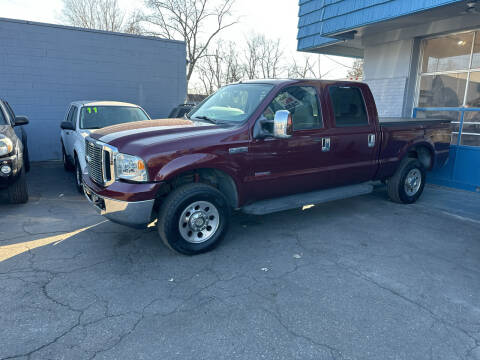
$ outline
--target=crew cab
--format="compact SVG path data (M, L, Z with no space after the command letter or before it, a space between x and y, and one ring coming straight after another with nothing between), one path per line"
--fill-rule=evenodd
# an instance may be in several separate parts
M7 101L0 99L0 189L7 189L9 202L17 204L28 202L28 191L25 173L29 170L30 165L29 161L27 141L27 135L22 126L28 124L28 119L24 116L16 116L13 110Z
M368 86L364 83L311 80L257 80L225 86L198 105L183 119L154 120L113 126L92 132L85 140L88 169L83 178L86 196L98 211L112 221L129 226L142 227L156 220L159 236L168 247L180 253L191 255L207 251L217 246L227 230L231 210L235 209L257 215L369 193L373 190L372 181L386 182L391 201L409 204L414 202L421 196L425 183L425 172L444 165L448 158L451 133L449 120L379 119L373 96Z
M85 149L85 138L89 135L91 131L97 129L123 123L138 121L150 120L149 116L144 109L137 105L129 103L110 101L77 101L70 104L64 120L60 123L61 131L60 135L61 139L62 157L65 170L68 171L75 170L75 176L76 186L79 192L83 192L82 181L82 172L86 168L84 147Z

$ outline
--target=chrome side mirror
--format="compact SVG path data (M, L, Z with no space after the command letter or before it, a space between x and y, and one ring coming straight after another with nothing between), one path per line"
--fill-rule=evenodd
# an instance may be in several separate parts
M276 138L288 138L292 136L293 130L293 123L292 116L290 112L286 110L280 110L275 113L274 119L273 130L273 136Z

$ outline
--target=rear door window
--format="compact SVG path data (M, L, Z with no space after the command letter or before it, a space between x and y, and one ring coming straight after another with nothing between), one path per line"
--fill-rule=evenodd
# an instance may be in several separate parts
M73 116L74 108L76 107L72 106L71 106L67 115L65 121L70 122L71 122Z
M72 107L73 111L71 115L71 118L69 120L74 126L76 129L76 122L78 110L79 109L75 106Z
M358 87L350 86L329 86L329 93L333 108L336 127L364 126L368 125L368 118L365 105L361 91Z

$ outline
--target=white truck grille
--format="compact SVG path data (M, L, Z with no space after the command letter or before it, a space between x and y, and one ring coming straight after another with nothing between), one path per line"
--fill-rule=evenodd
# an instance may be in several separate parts
M86 138L85 143L85 151L88 171L91 179L96 183L102 185L107 185L113 182L114 178L112 175L114 173L113 164L114 164L113 157L114 155L112 149L90 138Z

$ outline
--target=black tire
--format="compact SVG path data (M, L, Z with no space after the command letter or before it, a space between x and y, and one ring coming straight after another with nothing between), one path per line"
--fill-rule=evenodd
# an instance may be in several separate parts
M176 252L186 255L194 255L206 252L211 250L218 246L225 234L229 225L230 207L226 198L220 191L213 187L202 183L194 183L185 185L177 189L167 196L159 210L158 227L158 231L161 239L167 247ZM185 239L180 232L180 219L190 205L197 202L207 202L213 205L218 214L217 224L208 239L200 243L194 243ZM210 219L206 218L209 225L208 220L214 221L213 217ZM203 230L199 230L197 234L201 234ZM196 235L198 230L194 230ZM203 208L198 211L202 212Z
M69 160L64 147L63 142L62 143L62 158L64 169L65 171L70 172L73 170L74 170L74 165L73 167L71 163Z
M23 158L25 171L28 172L30 171L30 164L29 153L27 145L25 143L24 148L24 153Z
M75 185L77 189L77 191L81 194L83 194L83 187L82 170L77 156L75 154L75 173L74 171L75 177Z
M20 174L16 181L8 187L8 196L10 204L22 204L27 203L29 198L25 172L25 169L22 167Z
M404 159L395 173L388 181L387 186L388 194L391 200L398 203L410 204L415 202L422 194L425 184L426 172L424 166L416 159L412 158ZM418 189L414 192L408 193L406 189L406 179L410 172L415 169L417 169L420 175L419 179L420 183Z

